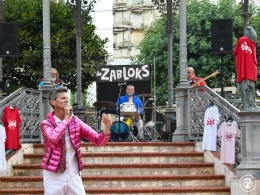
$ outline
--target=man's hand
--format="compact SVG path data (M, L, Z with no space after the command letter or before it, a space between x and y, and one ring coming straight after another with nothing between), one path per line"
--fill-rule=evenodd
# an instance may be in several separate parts
M104 128L104 134L107 135L110 133L110 128L112 124L112 120L111 119L108 115L104 114L102 114L102 121L105 127Z
M192 87L199 87L200 85L201 84L197 82L193 84Z
M135 119L138 120L140 119L140 113L138 111L135 115Z
M67 121L70 119L71 115L72 106L70 104L66 104L64 108L64 112L65 116L64 114L64 120L68 120Z

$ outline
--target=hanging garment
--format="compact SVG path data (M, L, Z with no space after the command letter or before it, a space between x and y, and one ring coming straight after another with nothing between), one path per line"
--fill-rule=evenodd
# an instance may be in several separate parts
M6 132L6 136L7 138L5 144L5 148L8 149L16 149L14 150L20 149L20 130L21 118L18 109L15 107L10 106L6 106L4 109L3 120L2 118Z
M217 126L219 123L219 112L217 107L215 106L214 106L207 108L207 109L204 116L204 129L202 145L202 150L207 150L216 151L216 146L217 130Z
M233 164L235 163L235 147L236 137L239 137L240 135L237 123L234 121L232 122L224 122L220 125L218 133L218 136L221 137L221 161L222 163Z
M6 140L6 134L5 129L1 124L0 127L0 172L6 171L6 165L5 150L5 146L4 144Z

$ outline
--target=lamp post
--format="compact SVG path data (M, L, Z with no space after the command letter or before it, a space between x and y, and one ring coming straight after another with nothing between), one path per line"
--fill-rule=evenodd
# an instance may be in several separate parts
M152 0L152 2L156 5L159 10L160 13L162 13L163 17L167 16L166 25L166 30L168 41L167 41L168 61L168 105L165 112L166 124L166 131L170 132L167 141L171 141L171 121L171 117L175 115L175 111L173 108L173 75L172 54L172 46L173 26L173 21L174 17L176 14L179 3L179 0Z
M76 52L77 71L77 104L82 105L82 90L81 71L81 44L82 26L82 22L81 13L83 9L85 13L86 12L89 13L94 7L94 3L96 3L96 0L92 0L89 2L86 0L67 0L67 3L70 5L75 7L76 9Z
M51 84L50 77L51 61L51 57L50 38L50 1L48 0L43 0L43 64L44 82L44 86L40 89L46 91L47 94L52 88L53 88Z
M242 16L244 19L244 30L248 25L249 27L249 20L251 15L252 15L249 11L249 0L241 0L241 3L243 12Z
M168 60L168 107L173 107L173 78L172 51L172 46L173 26L173 19L176 14L177 9L179 2L179 0L152 0L155 6L156 5L163 17L167 16L166 23L166 31L168 40L167 44Z

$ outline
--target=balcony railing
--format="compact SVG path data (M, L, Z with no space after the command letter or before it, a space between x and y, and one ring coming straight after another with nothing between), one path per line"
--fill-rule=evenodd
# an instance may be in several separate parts
M134 44L130 41L122 41L121 43L120 41L119 47L132 47L133 45Z
M11 106L15 106L18 108L22 121L22 123L20 127L20 139L21 143L26 143L39 142L41 141L40 124L40 109L42 97L42 92L38 90L29 89L25 88L21 88L16 91L2 100L0 102L0 119L2 122L3 112L4 108L9 105Z

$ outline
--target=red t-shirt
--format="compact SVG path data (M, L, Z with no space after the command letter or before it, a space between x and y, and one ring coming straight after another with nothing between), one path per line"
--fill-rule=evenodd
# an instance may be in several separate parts
M244 37L239 38L236 45L235 49L234 54L236 58L236 63L237 75L236 82L238 83L242 81L243 80L251 80L256 82L257 80L258 71L257 68L256 49L256 44L252 41L246 36L242 36Z
M200 86L205 86L206 84L206 82L205 81L201 81L203 79L195 76L197 75L194 74L193 75L189 81L189 84L192 85L195 83L200 81L202 82L200 82Z
M6 106L4 109L3 118L2 118L6 132L6 137L5 148L8 149L20 149L20 130L21 118L18 109L15 107L13 107L13 110L11 106Z

